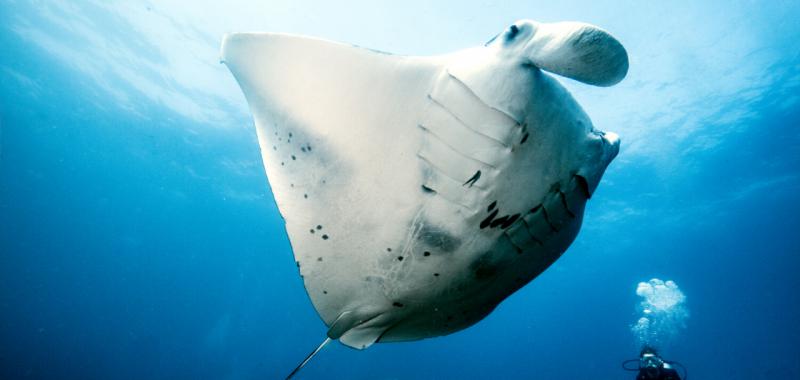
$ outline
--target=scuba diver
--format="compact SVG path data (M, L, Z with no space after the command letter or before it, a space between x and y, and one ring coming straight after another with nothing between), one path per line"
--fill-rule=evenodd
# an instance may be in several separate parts
M686 380L686 369L680 363L672 361L665 361L659 356L655 349L649 346L644 346L641 351L639 359L634 359L623 362L623 369L630 371L639 371L636 380ZM682 368L684 373L682 378L676 369L676 366ZM638 361L638 368L627 365Z

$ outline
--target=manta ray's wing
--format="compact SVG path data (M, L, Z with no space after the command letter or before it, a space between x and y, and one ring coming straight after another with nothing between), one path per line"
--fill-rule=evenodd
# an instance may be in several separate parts
M393 247L397 248L406 237L405 232L417 213L419 204L420 162L414 154L419 148L418 112L424 107L431 84L441 70L435 59L397 56L332 42L283 34L231 34L224 39L222 58L237 79L247 99L254 117L266 172L279 209L284 219L296 260L307 291L316 309L330 329L328 335L359 349L374 343L386 328L380 310L393 304L381 289L387 273L380 273L380 262ZM374 286L363 286L372 280Z

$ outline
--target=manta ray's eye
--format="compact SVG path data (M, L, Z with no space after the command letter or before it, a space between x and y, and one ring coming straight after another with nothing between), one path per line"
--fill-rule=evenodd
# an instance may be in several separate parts
M509 30L506 39L509 41L513 39L518 34L519 30L519 29L516 24L509 26Z

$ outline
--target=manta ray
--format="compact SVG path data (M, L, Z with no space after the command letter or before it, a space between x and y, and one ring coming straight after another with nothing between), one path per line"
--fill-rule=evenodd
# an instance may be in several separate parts
M221 57L240 85L252 112L268 180L282 217L305 288L319 316L328 327L327 338L300 367L331 339L360 350L376 343L408 341L450 334L472 325L488 315L504 299L536 277L558 259L575 238L582 223L584 207L619 148L618 135L597 130L574 98L551 73L596 86L610 86L622 80L628 71L627 52L613 36L598 27L578 22L542 23L522 19L483 45L439 56L402 56L325 40L281 33L237 33L224 36Z

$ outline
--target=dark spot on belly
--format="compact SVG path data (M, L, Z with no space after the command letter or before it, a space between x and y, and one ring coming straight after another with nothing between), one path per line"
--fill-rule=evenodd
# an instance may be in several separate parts
M322 257L318 257L318 260L316 261L321 262L323 261L323 258Z
M510 227L520 216L520 214L514 214L504 223L500 227L504 229Z
M401 256L399 256L397 257L398 261L403 261L404 258Z
M509 217L508 218L508 215L492 220L490 224L489 225L490 228L494 228L503 224L506 223ZM481 227L482 229L483 227L483 222Z
M524 144L528 139L529 135L530 134L526 132L523 136L520 142L520 145Z
M330 237L326 234L323 234L322 237L323 240L326 240Z
M395 307L400 307L398 308L405 306L402 303L398 302L394 302L393 305Z
M493 210L496 206L497 205L497 201L493 201L487 208L487 212L489 212Z
M385 249L388 251L386 252L390 252L393 250L390 248Z
M432 247L435 247L445 252L453 252L461 243L460 239L457 238L441 227L429 224L423 221L423 225L418 234L417 239Z
M436 193L436 191L431 188L427 187L426 185L422 185L421 187L423 191L423 192L428 193Z
M438 273L434 273L433 275L437 277L441 274Z
M328 294L327 290L323 290L323 294Z
M484 219L480 224L480 228L483 229L489 226L494 218L498 213L498 210L494 210L491 214Z
M295 155L291 155L291 159L294 160L296 160L296 156Z
M491 278L496 275L498 270L497 265L493 263L492 256L492 252L488 252L484 254L470 265L470 270L472 270L477 280L486 280Z
M429 251L425 251L424 253L423 251L423 256L427 257L430 256L431 253Z
M316 228L317 230L321 230L322 228L322 226L321 225L317 225Z
M315 233L315 230L314 229L310 229L310 233L313 234Z
M481 171L479 169L474 175L465 182L462 186L467 186L468 184L470 188L471 187L480 179L481 175Z

